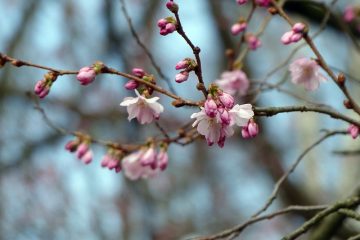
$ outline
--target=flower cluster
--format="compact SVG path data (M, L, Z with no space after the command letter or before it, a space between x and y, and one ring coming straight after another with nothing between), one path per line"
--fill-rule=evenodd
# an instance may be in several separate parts
M238 94L239 96L243 96L246 95L250 85L250 83L246 75L243 71L239 70L235 70L231 71L226 71L221 74L220 79L216 80L215 83L225 92L230 94L234 96Z
M135 88L135 92L137 96L138 97L126 97L120 104L120 106L123 106L127 107L128 115L129 113L128 119L130 122L133 118L137 118L137 119L141 124L150 123L155 119L158 119L160 115L164 110L164 108L161 104L157 102L160 98L158 97L147 98L147 90L143 91L144 96L143 94L142 96Z
M177 26L177 21L172 17L167 17L159 20L158 21L157 25L160 29L160 34L164 36L171 33L175 31Z
M164 171L167 168L168 162L167 145L163 145L158 153L153 145L147 148L143 148L126 156L122 161L122 167L124 171L125 176L132 180L136 180L140 178L151 178L156 176L160 171Z
M155 80L153 75L147 73L141 68L133 68L132 71L133 75L145 81L155 84ZM138 82L132 79L127 82L126 82L124 86L126 90L134 90L140 87L145 88L147 87L145 86L140 86L142 85ZM151 91L150 89L147 90Z
M248 122L254 115L251 104L235 105L233 97L229 94L222 91L218 86L213 84L209 89L209 95L200 112L194 113L191 116L195 121L192 126L197 127L197 131L206 138L208 145L210 146L216 143L221 147L223 147L226 139L234 134L233 126L237 125L241 127L247 126Z
M292 30L285 33L281 38L281 42L286 45L290 44L291 43L295 43L301 40L303 36L303 35L306 31L306 27L305 24L301 23L296 23L292 28Z
M190 58L186 58L176 64L175 69L178 70L183 70L175 76L175 81L179 83L181 83L187 80L189 76L189 73L194 70L197 66L196 62L192 59Z
M115 170L116 173L120 172L122 168L121 165L121 160L123 157L123 152L119 150L110 148L106 156L105 154L101 161L101 166L104 167L108 168L110 170Z
M289 69L291 73L291 78L293 83L296 84L303 84L306 90L312 90L310 91L316 90L319 86L321 81L326 81L326 78L319 72L320 68L319 64L314 60L305 58L301 58L294 61L291 65L290 63Z
M77 75L77 79L80 83L82 85L88 85L94 81L96 77L97 74L101 73L102 69L104 68L104 64L100 62L96 62L91 66L86 66L80 69Z
M90 144L88 140L85 140L83 141L79 139L77 139L75 140L70 141L65 145L65 149L69 151L70 152L76 152L76 154L77 158L83 162L83 163L88 164L92 162L93 157L93 153L91 149L89 148L89 144Z
M359 136L360 132L360 128L352 124L351 124L348 129L348 133L351 135L353 139L355 139Z
M57 78L57 76L55 73L51 72L50 72L46 74L45 74L43 79L39 80L35 85L34 89L34 93L40 97L41 98L43 98L49 94L51 86L52 86L53 82L55 82Z

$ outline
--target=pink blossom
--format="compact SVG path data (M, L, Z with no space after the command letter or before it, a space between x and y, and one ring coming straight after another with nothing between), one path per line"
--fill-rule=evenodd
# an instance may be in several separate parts
M216 116L217 114L218 107L216 103L212 98L209 98L205 101L204 106L205 112L208 116L212 118Z
M245 125L242 129L242 134L243 138L247 139L248 138L252 138L258 135L259 131L258 125L255 121L251 119L248 123L246 127Z
M70 152L75 152L77 150L79 143L80 142L76 141L72 140L72 141L67 142L65 146L65 149L69 151Z
M91 67L90 67L87 66L80 69L77 75L77 80L83 85L87 85L94 81L96 76L96 74L95 70Z
M149 166L144 166L142 165L140 160L144 152L143 150L139 150L126 156L121 162L122 164L122 168L124 169L124 173L126 177L132 180L136 180L140 178L144 178L145 179L155 177L159 172L159 168L153 169Z
M290 63L289 69L291 73L292 82L295 84L303 84L306 90L310 90L312 91L317 89L318 88L321 81L326 81L326 78L319 72L320 68L319 64L314 60L309 59L305 58L301 58L294 61L291 65Z
M249 34L246 38L247 44L248 42L248 46L251 50L255 50L261 46L261 42L255 35L251 34Z
M356 17L356 13L354 7L350 5L348 5L345 9L343 17L344 21L350 23L348 22L352 22Z
M175 81L179 83L181 83L187 80L189 76L189 72L185 71L182 71L175 76Z
M88 144L84 143L82 143L78 146L77 151L76 153L78 158L80 159L89 151L89 147Z
M245 96L249 87L250 83L246 75L243 71L239 70L234 70L232 71L226 71L222 73L220 79L215 81L216 84L222 89L226 92L232 95L236 95L237 92L240 96Z
M176 29L176 24L177 24L175 19L171 17L167 17L169 18L165 18L158 20L158 22L157 24L160 29L160 34L162 35L166 35L175 31Z
M162 171L163 171L167 168L168 162L168 155L166 151L167 150L161 149L159 153L157 155L157 160L158 168Z
M178 6L174 1L171 0L166 3L166 7L172 12L174 13L178 12L179 7Z
M301 33L293 33L293 34L290 39L291 39L291 42L294 43L295 43L301 40L303 36L303 34Z
M91 150L89 150L80 158L82 162L86 164L90 164L91 163L93 158L93 154Z
M284 33L282 37L281 38L281 42L286 45L292 43L291 37L292 37L294 33L292 32L294 31L289 31L285 33Z
M141 68L133 68L132 71L133 74L138 77L141 78L146 74L144 70Z
M219 99L222 104L227 108L231 109L234 105L234 98L229 94L225 92L221 92L223 93L219 94Z
M175 68L176 70L185 69L188 67L189 63L189 61L185 59L183 60L182 60L176 64Z
M220 119L221 119L221 123L225 125L229 125L231 122L231 118L229 112L225 109L222 110L224 111L219 111Z
M238 23L240 22L236 23L234 25L233 24L231 28L231 32L233 35L237 35L242 32L246 30L247 26L247 23L246 22Z
M159 99L159 97L147 98L146 99L143 95L142 97L136 89L135 92L137 96L138 97L126 97L120 104L120 106L126 106L129 115L127 120L131 121L131 119L136 118L141 124L150 123L155 119L158 119L160 115L164 110L164 108L161 104L157 102Z
M292 31L295 33L303 33L305 29L305 27L306 27L304 23L298 22L299 23L295 23L292 28Z
M351 124L348 129L349 134L351 135L353 139L355 139L359 136L360 132L360 128L355 125Z
M134 80L130 80L123 86L128 90L132 90L136 89L139 85L139 83Z
M271 0L255 0L256 4L257 4L262 7L268 7L270 4Z
M107 167L109 170L113 170L114 169L116 173L120 172L121 170L121 163L119 159L109 154L106 154L103 158L101 162L101 166L103 167Z
M43 80L39 80L35 85L34 90L35 94L39 96L41 98L43 98L48 95L50 90L51 82L48 83L45 79L41 79Z
M236 0L236 2L240 5L247 3L247 0Z
M157 154L155 148L151 147L147 149L141 157L140 160L142 166L150 166L152 169L156 169L157 167Z

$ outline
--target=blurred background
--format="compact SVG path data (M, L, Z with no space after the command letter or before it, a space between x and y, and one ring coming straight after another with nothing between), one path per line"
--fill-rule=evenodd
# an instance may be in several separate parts
M321 129L347 129L346 123L311 113L291 113L258 120L262 132L255 139L243 140L239 131L227 141L224 148L208 147L203 139L184 147L171 145L169 149L170 162L167 170L153 180L128 181L122 174L116 174L100 167L100 160L107 150L100 146L93 146L96 161L86 166L65 150L64 145L72 137L60 135L46 124L26 92L33 91L34 85L47 72L37 69L24 67L16 68L8 64L0 70L0 239L142 239L180 239L199 234L209 234L217 232L246 220L263 205L270 194L274 184L304 150L321 136ZM0 52L16 58L60 69L77 70L98 60L123 72L130 72L133 67L141 67L157 76L156 71L142 50L135 42L122 12L120 0L60 0L0 0ZM74 76L59 77L48 96L40 103L51 120L57 125L70 130L83 130L96 138L131 143L139 143L158 131L153 125L144 127L133 121L128 123L125 108L120 108L119 103L130 93L122 87L126 80L116 76L102 75L91 86L80 86ZM326 141L307 155L295 172L283 186L279 197L272 206L273 210L296 204L307 205L332 203L349 195L359 182L359 140L352 140L350 136L336 136ZM225 50L235 46L239 39L230 35L230 27L241 16L247 16L251 5L239 6L232 0L206 0L190 1L178 0L180 14L186 33L201 50L204 78L207 85L217 79L226 68ZM203 96L195 89L196 79L193 74L184 84L175 84L175 64L186 57L192 57L192 51L177 34L159 36L156 20L170 15L164 1L126 0L126 6L136 30L173 86L182 97L198 100ZM326 60L337 72L341 70L349 74L349 85L354 98L360 100L358 76L360 59L357 26L345 26L340 17L346 4L360 4L360 1L338 1L331 10L332 14L326 28L315 40ZM298 99L275 89L265 89L253 104L257 106L282 106L310 104L306 101L325 103L351 117L352 112L343 108L343 95L331 81L322 84L318 91L308 93L300 86L291 85L286 65L268 79L269 83L275 83L282 79L286 80L280 87L296 94ZM278 39L290 28L280 17L273 17L261 37L262 47L246 56L244 65L253 88L272 70L285 60L298 44L284 47ZM246 229L239 239L279 239L297 227L308 218L308 214L295 213L253 225ZM308 23L312 33L317 31L331 1L289 1L284 5L294 19ZM189 121L190 115L198 110L191 108L174 109L169 98L163 96L160 101L166 108L159 122L168 132L175 131L178 126ZM344 239L360 231L360 226L351 220L335 228L334 234L325 239ZM268 13L262 8L257 10L250 26L251 31L257 32ZM294 57L314 57L306 46L296 53ZM158 84L168 89L167 82L158 77ZM349 151L353 154L335 154L334 151ZM239 103L247 102L249 98L238 99ZM310 233L302 239L313 239Z

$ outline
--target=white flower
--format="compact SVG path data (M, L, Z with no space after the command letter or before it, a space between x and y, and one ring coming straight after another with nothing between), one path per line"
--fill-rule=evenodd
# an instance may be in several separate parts
M147 98L146 99L143 95L142 97L136 89L135 92L138 97L126 97L120 104L120 106L126 106L129 115L128 118L129 121L134 118L138 118L137 119L141 124L150 123L152 122L154 118L158 120L160 113L164 111L164 107L159 103L158 104L159 97Z
M229 112L231 118L236 125L241 126L247 126L248 122L254 115L254 113L252 109L252 105L250 104L246 104L240 105L236 104Z
M311 60L304 58L300 58L295 61L289 66L289 70L291 73L292 82L295 84L303 84L306 90L312 90L310 91L316 90L319 86L321 81L326 81L326 78L319 72L320 68L318 64L315 60Z

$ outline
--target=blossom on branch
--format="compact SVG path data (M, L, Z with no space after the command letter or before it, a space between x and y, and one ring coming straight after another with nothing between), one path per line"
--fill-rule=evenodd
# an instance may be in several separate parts
M235 70L231 71L226 71L221 74L220 79L215 81L215 82L223 91L228 93L234 96L234 95L239 94L239 96L243 96L247 93L250 83L246 75L243 71L239 70Z
M355 139L359 136L360 132L360 128L355 125L351 124L348 129L349 134L351 135L353 139Z
M91 83L95 80L96 74L95 70L91 67L90 67L87 66L80 69L77 75L77 79L81 84L82 85L87 85Z
M127 120L131 121L131 119L136 118L141 124L150 123L155 119L158 119L160 115L164 110L163 106L159 103L158 104L159 97L147 98L139 94L139 93L136 89L135 92L137 96L138 97L126 97L120 104L120 106L126 106L129 115Z
M300 58L295 61L289 66L289 70L291 73L291 79L294 84L303 84L306 90L310 90L311 91L316 90L319 86L321 81L326 81L326 79L324 75L323 75L319 72L320 68L319 64L314 60L305 58Z

